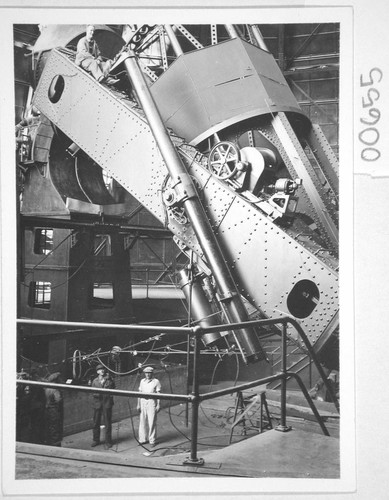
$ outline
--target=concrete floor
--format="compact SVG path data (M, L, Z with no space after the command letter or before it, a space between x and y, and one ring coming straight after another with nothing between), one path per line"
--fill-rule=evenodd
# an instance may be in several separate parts
M200 406L197 457L205 460L203 465L188 465L184 462L190 457L191 446L190 415L187 427L185 404L161 410L158 416L158 444L153 450L147 445L140 446L136 439L139 417L135 415L113 425L113 447L107 450L103 444L91 449L92 435L91 430L65 437L60 448L21 443L17 443L16 466L16 479L82 478L99 477L173 477L206 475L240 477L258 477L339 478L339 439L332 437L325 437L319 433L305 432L296 428L284 433L271 429L260 434L257 429L245 429L240 425L236 427L230 444L230 431L235 405L235 396L224 396L204 403Z

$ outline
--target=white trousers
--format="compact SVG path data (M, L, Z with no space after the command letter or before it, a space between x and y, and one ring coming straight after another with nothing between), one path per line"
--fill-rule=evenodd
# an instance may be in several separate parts
M157 414L155 402L154 400L141 399L141 407L139 429L139 440L141 444L147 441L151 444L155 444L156 438L156 434Z

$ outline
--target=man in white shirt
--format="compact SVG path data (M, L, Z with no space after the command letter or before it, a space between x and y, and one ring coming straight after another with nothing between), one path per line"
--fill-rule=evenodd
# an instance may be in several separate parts
M138 398L137 410L140 412L139 435L139 441L141 445L149 442L151 447L154 447L156 443L156 434L157 414L160 409L160 401L155 399ZM139 392L151 394L152 393L161 393L161 385L158 379L154 378L154 370L151 366L144 368L145 378L140 381Z

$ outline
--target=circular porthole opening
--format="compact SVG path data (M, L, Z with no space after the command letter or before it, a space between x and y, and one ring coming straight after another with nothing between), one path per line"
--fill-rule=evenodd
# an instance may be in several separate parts
M60 75L58 75L53 78L49 88L48 93L49 100L53 103L57 103L60 99L63 93L65 85L65 81L63 77Z
M315 283L309 280L302 280L295 284L288 296L287 301L287 306L290 313L297 318L306 318L313 312L319 302L320 294L319 290Z

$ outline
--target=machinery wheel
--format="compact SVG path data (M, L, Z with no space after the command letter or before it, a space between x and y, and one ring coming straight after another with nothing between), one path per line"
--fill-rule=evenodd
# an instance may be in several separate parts
M222 141L215 145L210 152L208 160L208 168L217 178L224 180L229 179L235 175L237 171L237 165L240 160L240 154L238 148L233 143L226 141Z

